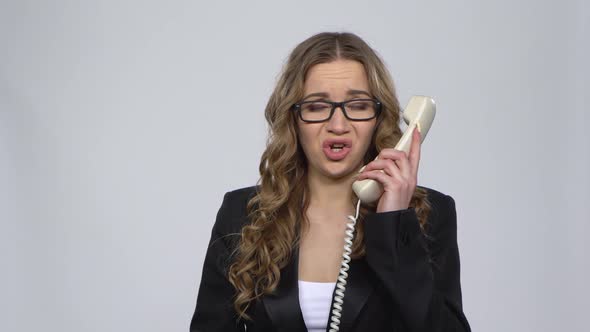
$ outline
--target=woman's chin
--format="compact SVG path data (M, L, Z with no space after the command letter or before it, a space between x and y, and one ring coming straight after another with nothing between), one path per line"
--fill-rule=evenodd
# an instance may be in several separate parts
M336 181L343 180L341 181L347 180L354 176L359 171L350 166L345 166L347 167L329 167L327 168L322 172L324 176L332 180Z

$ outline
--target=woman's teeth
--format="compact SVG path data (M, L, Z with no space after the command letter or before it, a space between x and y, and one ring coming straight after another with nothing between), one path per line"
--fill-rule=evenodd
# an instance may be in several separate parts
M337 152L343 149L344 147L344 145L342 144L335 144L330 147L333 151Z

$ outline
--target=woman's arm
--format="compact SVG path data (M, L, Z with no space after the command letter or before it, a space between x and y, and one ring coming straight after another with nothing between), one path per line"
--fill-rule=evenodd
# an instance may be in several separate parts
M413 332L424 331L470 331L470 327L462 310L459 255L456 236L457 226L455 203L451 196L443 195L433 206L432 213L434 217L428 233L434 241L430 246L430 262L425 238L422 233L414 208L368 215L365 224L365 238L367 261L388 290L395 304L400 308L404 322L408 330Z
M217 214L216 220L212 230L210 239L202 271L202 276L197 298L196 309L190 324L190 332L229 331L242 331L237 321L237 316L233 307L234 288L228 281L226 272L228 267L227 263L230 258L229 238L227 238L229 231L227 226L232 218L231 209L234 208L230 202L230 193L226 193L224 197L223 202Z

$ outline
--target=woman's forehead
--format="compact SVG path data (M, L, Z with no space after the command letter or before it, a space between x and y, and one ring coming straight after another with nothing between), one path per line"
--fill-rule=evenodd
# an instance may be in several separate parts
M329 98L331 94L340 94L342 93L353 94L359 91L363 91L368 93L368 82L364 67L360 62L349 60L338 60L331 62L314 65L308 72L305 82L304 95L315 93L325 93Z
M346 96L351 97L372 97L368 90L350 89L346 90ZM303 100L314 97L320 97L330 99L332 95L328 92L324 91L320 91L318 92L314 92L307 94L303 97Z

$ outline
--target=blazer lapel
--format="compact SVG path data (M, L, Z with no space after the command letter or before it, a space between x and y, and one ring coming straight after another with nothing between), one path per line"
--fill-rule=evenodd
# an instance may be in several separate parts
M299 300L298 277L298 271L299 251L296 247L293 251L293 255L288 265L281 270L281 275L278 286L273 294L267 295L262 297L262 301L267 312L274 325L278 331L307 331L301 310ZM369 267L364 259L355 259L349 263L347 282L343 304L343 308L339 331L351 331L353 324L374 288L369 279L371 272ZM330 326L331 311L327 326L326 331L330 331ZM335 290L333 291L331 307L333 309Z
M298 278L298 259L299 254L298 249L294 249L291 260L288 265L282 268L279 283L273 294L266 295L261 298L265 308L277 331L291 331L296 332L307 331L301 311L299 301Z
M346 286L343 302L340 320L339 331L351 331L354 323L361 310L367 301L369 296L373 291L374 287L369 278L371 271L364 259L356 259L350 261ZM335 288L332 299L331 309L326 331L330 331L330 325L332 322L332 313L334 302Z

